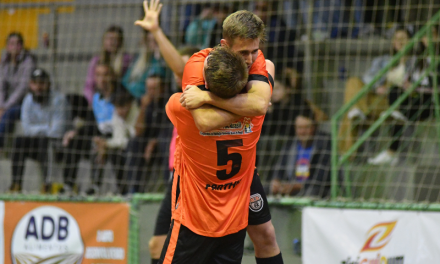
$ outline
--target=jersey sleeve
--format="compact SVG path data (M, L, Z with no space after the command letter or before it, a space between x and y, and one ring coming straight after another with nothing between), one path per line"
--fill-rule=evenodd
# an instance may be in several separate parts
M180 107L180 103L179 101L180 95L183 93L174 93L170 98L167 104L166 105L166 113L168 117L174 126L175 127L177 127L177 117L176 115Z
M193 55L188 61L185 66L182 81L182 89L185 90L187 85L195 85L205 91L205 82L203 76L203 71L205 58L207 57L212 49L208 48L201 51Z
M180 135L181 130L186 126L190 124L194 124L194 120L189 110L181 106L180 101L180 97L182 93L174 93L170 98L166 106L166 112L168 117L174 126L177 130L179 135Z

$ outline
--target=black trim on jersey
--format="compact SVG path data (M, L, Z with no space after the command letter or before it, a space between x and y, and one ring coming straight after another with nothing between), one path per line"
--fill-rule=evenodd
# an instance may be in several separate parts
M200 86L196 86L203 91L210 91L204 86L206 85L198 85Z
M268 78L266 76L258 74L250 74L248 78L248 82L251 81L262 81L268 83L269 83Z
M268 73L269 79L269 81L272 87L273 90L274 87L274 81L273 77L269 74Z
M175 205L177 205L177 203L180 193L180 175L178 175L176 190L176 194Z
M160 258L159 263L163 263L165 257L168 249L171 237L172 232L174 225L174 220L172 220L169 229L167 237L164 243L164 245L161 254Z

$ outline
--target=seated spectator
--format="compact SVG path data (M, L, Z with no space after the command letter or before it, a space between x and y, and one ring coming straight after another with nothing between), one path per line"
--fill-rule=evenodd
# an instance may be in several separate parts
M22 185L22 178L24 169L25 159L28 158L36 159L42 163L44 170L44 176L46 177L47 173L47 159L50 139L60 139L67 128L67 121L69 118L68 103L64 95L51 88L50 78L47 72L43 69L37 68L32 72L29 86L31 91L25 97L22 105L21 114L21 119L24 135L16 137L14 140L12 154L12 184L9 191L16 192L21 191ZM44 180L43 193L49 192L50 184L46 178Z
M160 50L154 38L153 34L144 31L143 36L143 41L142 47L139 54L137 58L130 67L127 72L124 76L122 80L123 84L128 90L136 99L140 100L143 95L147 93L145 85L145 82L148 77L154 75L160 75L165 77L166 65L162 58Z
M16 32L13 32L8 35L6 42L6 51L2 56L0 60L0 151L4 146L4 137L6 133L12 132L16 120L20 120L21 102L27 91L29 81L32 71L35 67L35 61L33 56L28 51L24 49L24 43L22 35Z
M185 42L187 45L191 45L199 47L202 49L209 48L211 35L217 21L213 16L213 9L211 4L205 4L203 7L200 15L192 21L190 23L186 29L185 36Z
M127 70L131 62L131 56L125 52L123 47L124 41L123 31L121 27L117 26L110 26L106 31L103 37L102 49L100 55L93 57L89 65L85 84L84 89L84 95L88 101L91 106L93 98L95 92L95 88L94 77L96 65L100 63L111 65L115 74L116 78L122 78Z
M275 154L280 152L291 140L296 134L295 120L305 111L311 111L314 118L315 122L319 123L328 119L328 117L322 110L309 100L303 98L298 88L300 84L300 79L296 71L288 70L281 80L276 80L275 83L271 100L272 105L270 106L265 118L262 133L263 138L259 143L257 156L258 164L260 171L260 178L263 175L269 175L265 180L270 181L279 160L279 157Z
M437 65L436 71L430 73L421 81L419 85L400 105L397 111L391 112L391 117L395 122L391 130L392 136L391 144L388 149L383 151L374 157L367 160L369 164L377 165L386 164L395 165L399 162L399 158L397 152L401 142L401 137L405 123L409 121L423 121L432 116L434 107L433 102L433 90L435 78L438 84L440 81L439 75L440 71L440 66ZM426 35L422 40L421 44L422 48L418 56L414 56L409 60L411 65L407 70L407 74L402 83L398 84L393 84L388 94L388 100L389 106L399 99L398 98L416 82L420 79L423 74L430 70L431 61L431 57L426 57L429 55L428 50L428 38ZM432 35L435 42L435 48L437 55L439 51L438 39L439 35L437 27L432 27Z
M313 112L317 122L328 120L328 116L319 108L314 104L308 100L303 98L299 90L300 80L297 71L288 69L281 80L275 80L275 83L271 100L272 105L270 106L266 115L264 125L263 123L262 135L295 137L295 130L292 124L302 110L301 108L305 106L309 107Z
M323 198L329 196L330 184L330 174L331 138L329 134L318 131L312 111L306 105L301 113L295 118L295 125L296 135L293 139L289 140L282 150L277 164L275 170L271 184L271 192L275 195L279 194L288 196L292 195L311 196Z
M93 142L95 146L95 150L97 154L96 161L99 165L104 165L108 159L112 163L116 176L118 191L121 194L126 194L128 191L127 181L123 178L124 174L124 166L126 159L126 155L125 150L128 144L129 140L135 136L135 127L139 112L139 108L133 97L125 88L121 87L112 96L112 100L111 101L115 108L111 123L113 131L112 136L108 138L98 136L93 138ZM102 184L103 169L101 168L94 172L92 186L87 192L87 194L92 195L97 193Z
M130 192L143 192L148 191L148 184L151 183L150 179L157 179L157 175L153 175L151 168L153 164L159 164L161 163L158 151L160 133L164 131L168 126L169 122L165 112L166 99L165 96L164 80L159 76L151 76L146 80L147 93L142 99L140 113L137 119L136 126L136 137L131 140L128 144L127 151L127 169L128 174L127 178L131 186Z
M75 129L69 131L64 134L62 144L64 148L64 166L63 170L64 184L62 192L68 194L72 191L75 193L79 192L76 185L75 185L79 161L82 156L89 157L92 149L92 137L97 136L110 137L113 132L113 127L111 123L114 111L114 106L111 102L111 97L116 88L115 76L110 65L101 63L98 63L95 68L94 81L96 93L93 98L92 108L93 112L88 111L86 115L85 121L83 126L76 126Z
M262 137L258 143L257 162L261 178L267 181L271 180L275 166L278 161L277 155L288 141L295 136L295 128L294 123L297 116L302 112L304 107L311 109L317 122L323 121L328 119L327 115L319 108L309 101L304 99L297 88L299 84L298 75L293 72L289 74L285 74L281 81L275 80L271 101L272 104L267 111L262 130ZM262 177L267 176L266 179Z
M385 75L372 86L372 91L362 98L354 105L343 119L339 127L338 142L338 147L341 155L349 150L356 140L359 132L359 125L369 121L376 120L379 116L381 112L388 108L388 104L386 96L390 86L402 86L405 74L411 64L408 55L401 58L398 64L391 68L386 75ZM393 55L402 50L411 37L410 33L404 28L399 28L394 34L392 42L392 54L380 56L374 59L369 69L362 78L354 77L349 78L346 83L344 97L344 103L351 101L362 88L373 80L376 75L389 63Z

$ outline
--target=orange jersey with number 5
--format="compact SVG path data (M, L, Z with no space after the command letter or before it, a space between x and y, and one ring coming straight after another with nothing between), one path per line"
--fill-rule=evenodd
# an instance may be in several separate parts
M219 237L238 232L247 226L250 186L255 166L256 146L259 139L264 116L242 118L226 127L207 133L201 133L197 128L190 112L181 106L179 102L180 94L175 94L170 99L166 108L168 116L178 130L174 165L175 171L173 194L173 218L197 234L212 237ZM201 89L205 89L205 82L203 76L204 61L212 49L205 49L193 55L186 64L181 87L185 89L187 85L196 85ZM264 55L259 51L257 59L249 70L249 81L255 80L268 82L268 77ZM176 183L179 182L180 194L177 204L175 198Z
M190 112L179 103L180 93L172 95L166 107L167 115L177 129L180 139L180 164L179 168L180 182L180 193L178 205L179 217L178 221L197 234L212 237L219 237L238 232L247 226L250 189L255 166L256 146L259 139L264 116L252 117L245 117L223 128L205 133L199 131Z

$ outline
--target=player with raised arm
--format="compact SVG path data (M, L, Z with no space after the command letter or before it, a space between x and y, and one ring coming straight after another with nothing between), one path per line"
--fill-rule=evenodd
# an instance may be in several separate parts
M276 241L275 232L272 224L270 220L270 214L263 188L256 172L251 188L251 194L253 197L253 204L249 206L249 223L248 232L254 244L257 263L283 263L280 251ZM176 77L181 78L185 61L180 59L180 55L163 33L158 24L158 18L162 4L157 0L152 0L149 7L147 1L143 1L146 15L143 21L136 21L136 24L152 32L166 61L175 74ZM155 235L150 241L150 250L152 257L152 264L156 263L161 247L165 238L165 231L170 226L171 204L171 197L168 193L162 203L160 212L156 224ZM248 66L249 68L256 59L258 54L259 41L250 41L257 46L249 47L246 46L246 41L238 35L229 33L229 41L222 40L222 44L236 44L231 47L247 59ZM205 106L197 110L197 114L206 118L199 118L200 124L205 130L209 130L217 126L209 116L212 111L218 111L221 109ZM269 62L266 67L273 69L273 64ZM264 112L265 104L259 104L262 111ZM237 22L237 18L229 21L230 28L233 21ZM257 89L259 85L254 85L254 89L251 93ZM252 104L252 98L247 102ZM190 97L187 101L190 102Z

